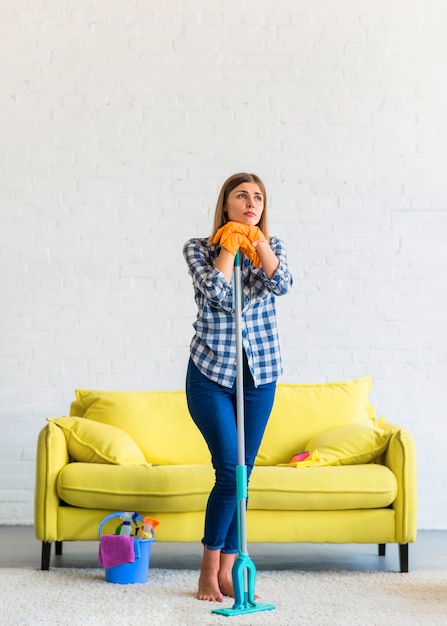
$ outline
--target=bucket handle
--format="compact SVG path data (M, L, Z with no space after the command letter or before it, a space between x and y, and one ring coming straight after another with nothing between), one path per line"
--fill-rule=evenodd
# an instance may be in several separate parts
M107 517L102 520L98 529L98 537L102 536L101 535L101 531L105 523L112 519L119 517L120 517L126 512L117 512L107 516ZM132 517L132 521L135 527L136 528L137 528L136 521L138 520L144 522L144 518L140 515L138 513L134 513Z

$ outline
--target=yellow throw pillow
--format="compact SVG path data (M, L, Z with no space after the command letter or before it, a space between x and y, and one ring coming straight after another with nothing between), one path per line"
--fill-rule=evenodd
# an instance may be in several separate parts
M129 435L117 427L92 421L78 417L63 417L52 419L48 418L48 421L58 425L64 431L70 456L76 461L96 463L105 463L119 465L142 465L147 463L143 453L138 446Z
M312 438L306 446L306 451L310 452L310 457L300 462L281 464L281 466L304 467L358 464L363 464L371 462L383 453L387 447L391 432L387 432L378 427L373 423L369 421L345 425L319 434Z
M315 384L281 384L277 386L274 405L259 451L256 462L260 465L275 466L299 452L306 450L305 444L315 435L343 425L375 420L375 410L368 400L372 387L372 379L366 376L351 381Z

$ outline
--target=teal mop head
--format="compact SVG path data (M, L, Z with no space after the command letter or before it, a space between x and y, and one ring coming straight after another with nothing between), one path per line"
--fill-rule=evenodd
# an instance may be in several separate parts
M213 610L213 613L227 616L231 616L252 613L276 609L273 604L255 603L255 589L256 569L254 564L246 553L239 553L233 568L232 574L233 580L235 602L232 608L220 609Z

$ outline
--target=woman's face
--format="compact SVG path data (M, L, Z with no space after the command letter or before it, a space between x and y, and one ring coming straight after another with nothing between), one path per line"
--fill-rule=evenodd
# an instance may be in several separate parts
M258 224L261 218L262 213L264 209L264 198L260 188L256 183L247 182L239 185L229 193L224 209L227 214L229 221L234 221L239 222L253 226Z

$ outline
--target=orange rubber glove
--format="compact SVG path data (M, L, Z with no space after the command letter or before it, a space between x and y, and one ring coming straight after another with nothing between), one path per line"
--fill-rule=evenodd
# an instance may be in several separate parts
M230 221L219 229L218 229L213 240L214 243L218 243L223 236L228 235L232 233L237 233L245 235L249 240L250 242L259 241L265 241L266 239L261 230L257 226L253 226L246 224L238 222L232 222Z
M220 243L220 245L235 255L239 249L252 261L253 265L258 268L262 265L256 249L252 244L253 241L265 241L266 239L258 227L245 224L238 222L229 222L217 231L213 239L213 243Z
M254 267L259 268L261 265L261 261L259 256L255 247L250 243L249 248L242 248L241 246L241 249L247 258L251 260Z
M224 234L220 239L220 246L228 250L231 254L236 255L237 251L252 245L248 240L246 236L242 234L236 232L234 233Z
M249 227L241 223L235 222L228 222L217 231L213 239L213 243L217 243L221 242L222 246L222 240L227 238L230 234L237 234L235 233L247 236Z
M252 226L251 228L250 226L250 231L249 238L252 243L256 241L267 241L266 237L264 235L260 229L256 226Z
M260 267L260 260L256 249L246 236L236 232L237 233L224 234L221 238L220 245L229 251L231 254L236 255L239 249L250 259L255 267Z

